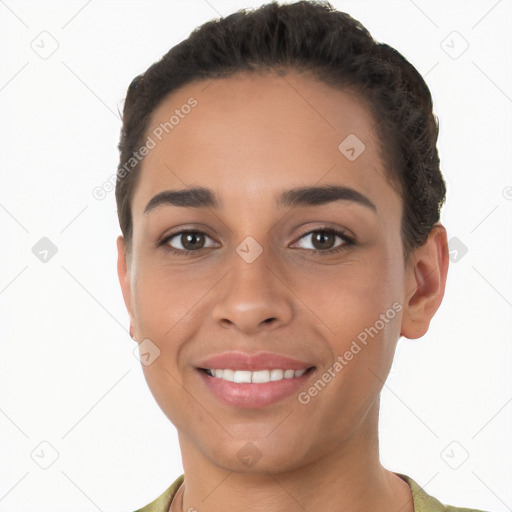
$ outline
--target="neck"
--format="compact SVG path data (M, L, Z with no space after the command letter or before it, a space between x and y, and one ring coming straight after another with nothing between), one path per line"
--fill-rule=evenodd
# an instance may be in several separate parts
M214 461L204 456L187 437L179 433L185 478L179 504L182 511L195 510L203 512L223 512L230 510L277 512L300 512L316 510L343 512L356 512L371 509L387 512L413 512L411 491L407 483L380 464L378 452L378 400L370 410L358 429L338 446L307 464L287 471L236 472L216 465Z

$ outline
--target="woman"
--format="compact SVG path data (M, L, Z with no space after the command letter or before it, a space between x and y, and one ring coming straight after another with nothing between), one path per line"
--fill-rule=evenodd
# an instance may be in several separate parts
M442 505L407 475L386 470L379 461L378 425L380 392L387 377L399 337L418 338L424 335L443 298L448 267L447 233L439 219L446 192L436 147L438 128L429 90L418 72L395 49L375 42L361 23L323 3L301 2L288 5L269 4L204 24L131 83L125 102L116 195L122 235L118 239L118 272L133 338L138 342L146 380L159 406L178 430L184 473L157 499L139 511L331 511L375 510L392 512L469 510Z

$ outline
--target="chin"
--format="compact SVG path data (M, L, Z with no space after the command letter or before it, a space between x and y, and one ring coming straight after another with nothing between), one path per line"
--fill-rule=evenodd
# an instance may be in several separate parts
M214 448L210 447L205 447L206 449L203 453L209 458L212 463L228 471L239 473L256 474L281 473L294 470L306 463L303 459L307 455L299 451L291 443L287 446L277 440L271 441L259 438L253 441L249 440L245 441L235 440L232 439L223 445L219 444Z

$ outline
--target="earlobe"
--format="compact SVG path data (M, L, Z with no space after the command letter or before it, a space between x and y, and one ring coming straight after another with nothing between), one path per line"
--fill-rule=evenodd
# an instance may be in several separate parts
M119 235L116 241L118 254L117 265L117 271L123 297L130 319L130 335L134 340L133 333L133 326L134 322L132 306L132 301L130 283L130 270L127 258L126 247L123 235Z
M442 224L436 223L429 234L427 241L421 247L417 248L411 256L406 273L404 296L404 312L402 317L401 336L411 339L419 338L427 332L432 318L442 302L445 289L449 260L449 255L446 230Z

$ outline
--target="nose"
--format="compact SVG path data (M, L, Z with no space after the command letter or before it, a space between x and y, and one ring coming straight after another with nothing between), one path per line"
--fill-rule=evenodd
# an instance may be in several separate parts
M235 255L233 266L223 280L216 303L213 309L213 317L215 322L225 328L238 329L246 335L254 334L263 330L271 330L288 324L293 317L293 294L285 274L276 266L270 264L264 251L259 257L250 263Z

